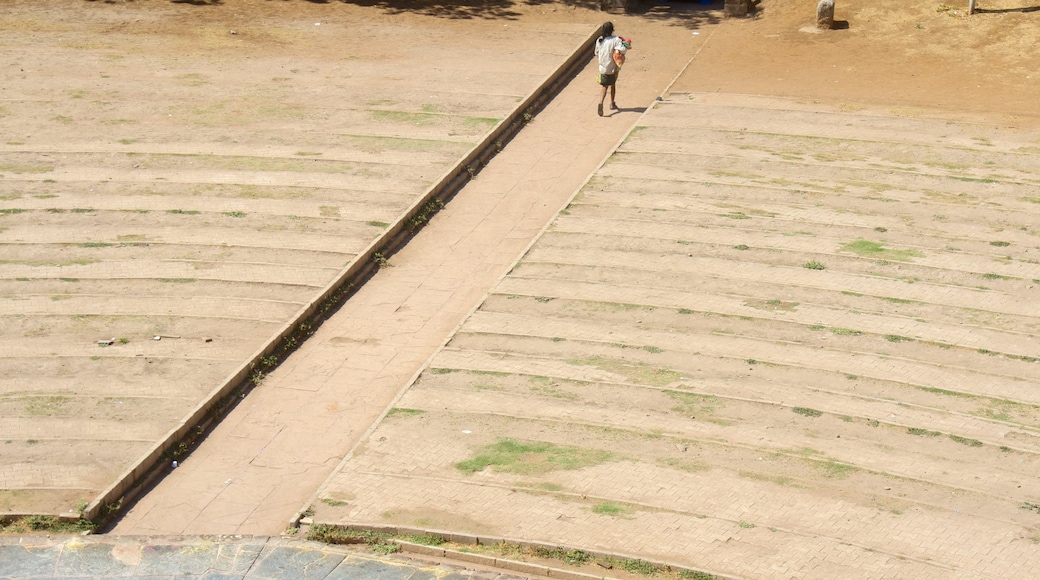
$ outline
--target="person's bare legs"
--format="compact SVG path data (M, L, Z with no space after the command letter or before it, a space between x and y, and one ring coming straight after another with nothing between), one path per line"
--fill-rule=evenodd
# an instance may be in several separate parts
M607 86L601 84L601 93L600 100L598 105L597 110L599 116L603 116L603 103L605 99L607 91Z
M615 98L616 92L616 84L610 85L611 110L619 110L616 104Z

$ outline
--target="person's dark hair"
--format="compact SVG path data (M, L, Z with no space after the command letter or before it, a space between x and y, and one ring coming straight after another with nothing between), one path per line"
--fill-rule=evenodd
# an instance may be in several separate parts
M608 37L613 35L614 27L612 22L608 21L602 25L601 33L602 37Z

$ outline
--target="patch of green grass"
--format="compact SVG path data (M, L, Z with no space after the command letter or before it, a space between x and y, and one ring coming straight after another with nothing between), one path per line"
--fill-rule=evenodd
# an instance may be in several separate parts
M74 521L63 520L55 516L33 515L17 519L5 525L0 524L0 533L7 535L50 534L77 534L94 531L96 525L89 520L81 519Z
M676 404L671 410L682 415L710 414L717 410L721 405L719 398L713 395L706 395L673 390L664 390L664 393L670 397Z
M456 463L455 467L464 473L471 474L490 468L500 472L526 474L539 474L559 470L571 470L603 463L614 459L614 455L606 451L570 446L562 446L545 442L519 441L507 438L503 438L489 445L484 446L476 456L468 460Z
M592 508L593 513L600 515L613 516L618 516L622 515L627 511L623 506L609 502L604 502L594 505Z
M331 544L348 544L365 543L371 546L385 544L391 539L391 534L367 531L361 531L342 528L332 525L318 523L310 526L306 539Z
M826 266L820 262L816 261L817 260L813 260L803 264L804 268L812 270L825 270Z
M245 217L247 214L241 211L226 211L221 214L229 217L240 218Z
M884 338L888 341L893 343L908 342L912 342L915 340L908 337L897 335L885 335Z
M390 223L375 220L371 220L366 222L369 226L381 228L386 228L390 226Z
M166 211L166 213L178 215L197 215L201 213L200 211L196 210L171 209Z
M691 473L702 472L710 469L710 465L695 461L676 458L658 458L657 462L672 468Z
M437 534L409 534L400 536L400 539L411 543L432 546L439 546L445 543L445 539L441 536Z
M990 244L991 246L1004 247L1010 246L1010 243L1005 241L991 241Z
M984 446L982 442L978 440L964 437L952 434L949 434L948 437L954 441L970 447L979 447Z
M909 434L917 436L925 436L934 437L941 436L942 432L927 430L928 429L910 427L906 430Z
M535 547L533 551L534 555L541 558L560 560L572 565L582 565L592 562L594 558L591 554L582 550L559 547L550 548L546 547Z
M975 395L954 391L934 387L920 386L916 386L916 389L931 393L936 394L961 398L976 398Z
M739 523L738 521L738 526L743 529L752 529L756 527L755 524L749 522L741 521Z
M584 366L593 366L599 369L625 377L630 382L652 386L665 386L678 380L681 376L678 372L665 368L657 367L643 363L612 359L604 357L591 357L583 359L568 360L569 364Z
M881 242L876 242L863 239L858 240L844 244L839 251L845 251L857 254L857 255L899 261L910 261L915 257L922 257L924 254L916 250L896 250L885 248Z
M417 126L429 126L434 124L438 121L438 116L430 113L418 113L402 111L377 110L369 112L373 119L379 122L405 124Z
M299 151L294 154L294 155L299 156L321 156L322 154L321 152Z
M499 121L499 119L482 117L465 117L463 123L464 126L468 129L482 131L490 128L496 125Z
M725 217L725 218L742 220L747 219L751 219L751 217L742 212L732 212L730 213L720 214L719 213L720 217Z
M813 418L822 416L823 413L817 410L811 408L799 407L793 407L792 410L794 413Z
M1012 278L1010 277L994 273L987 273L982 275L983 278L989 280L1009 280Z
M845 328L838 327L834 327L829 329L833 334L841 336L858 336L862 334L862 332L857 330Z
M321 502L331 507L340 507L348 505L348 502L334 499L330 498L322 498Z
M748 245L743 244L739 244L739 245L734 246L734 249L742 251L746 251L750 249Z
M70 409L72 403L72 399L66 396L60 395L51 396L33 397L27 400L25 406L25 412L33 416L54 416L63 414Z
M852 465L841 463L831 460L825 461L812 461L813 465L823 473L824 477L832 479L844 479L853 473L858 472L860 469Z
M394 407L389 410L386 415L386 418L397 417L411 417L421 415L425 413L425 410L399 407Z
M753 299L744 302L745 305L756 309L774 311L793 312L799 304L798 302L783 301L778 299L762 300Z
M638 559L623 559L618 562L619 567L628 572L641 575L652 576L658 572L658 568L654 564Z

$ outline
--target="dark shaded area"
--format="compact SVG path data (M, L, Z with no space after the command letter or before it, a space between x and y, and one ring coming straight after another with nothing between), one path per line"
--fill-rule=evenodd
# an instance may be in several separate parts
M989 9L976 7L973 13L978 14L990 13L991 14L1010 13L1014 12L1025 13L1040 11L1040 6L1036 6L1017 8Z
M267 0L286 4L296 1L325 5L345 3L378 9L388 14L410 13L427 16L460 20L483 19L516 20L523 14L516 9L520 6L535 7L562 4L595 11L602 11L604 20L621 10L607 8L625 5L625 13L643 16L649 19L693 29L719 22L724 0L568 0L561 2L554 0ZM210 6L226 6L225 0L167 0L171 3L203 7ZM114 4L132 2L134 0L84 0L90 3ZM752 15L757 16L759 0L754 0Z

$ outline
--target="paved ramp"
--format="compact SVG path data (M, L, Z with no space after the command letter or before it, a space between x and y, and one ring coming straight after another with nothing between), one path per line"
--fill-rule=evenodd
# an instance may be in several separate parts
M629 67L618 98L623 110L603 119L596 116L595 68L591 65L530 123L481 173L329 321L228 416L195 452L131 509L113 530L118 534L279 534L381 414L512 264L584 180L681 69L684 62L662 64L653 59L655 47L670 42L694 44L697 40L684 29L663 29L633 20L633 30L644 30L643 63Z

